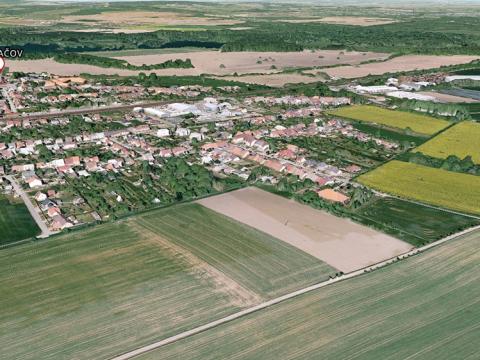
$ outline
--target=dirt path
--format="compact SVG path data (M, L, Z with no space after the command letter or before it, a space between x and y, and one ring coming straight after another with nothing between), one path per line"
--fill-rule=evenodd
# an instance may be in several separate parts
M172 243L162 237L151 228L148 223L144 222L138 218L136 221L129 224L133 231L137 232L142 239L153 242L161 246L175 256L179 255L191 266L193 271L198 277L207 281L212 281L219 292L228 294L231 299L233 305L244 308L260 303L264 300L261 296L250 290L244 287L214 267L202 260L183 248Z

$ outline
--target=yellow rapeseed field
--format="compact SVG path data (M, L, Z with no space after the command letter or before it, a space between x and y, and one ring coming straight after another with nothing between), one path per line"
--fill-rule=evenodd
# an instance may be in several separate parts
M340 108L329 112L329 114L358 121L374 123L404 130L408 128L415 132L420 134L433 135L446 127L450 124L448 121L434 118L428 116L401 111L391 110L369 105L358 105L354 106L349 106Z
M415 164L398 161L394 160L366 174L359 177L358 181L363 184L379 191L393 194L401 197L418 201L466 213L476 214L480 214L480 177L478 176L446 171L441 169L427 167Z
M468 155L472 156L473 162L480 164L480 124L475 122L465 121L454 126L420 146L415 150L430 156L444 159L451 155L455 155L462 159Z

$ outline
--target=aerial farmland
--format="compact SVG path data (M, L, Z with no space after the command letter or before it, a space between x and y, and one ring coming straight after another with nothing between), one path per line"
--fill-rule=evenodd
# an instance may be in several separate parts
M248 188L201 200L200 204L267 233L292 245L344 272L350 272L408 252L413 247L407 243L347 220L339 218L298 203L256 188Z
M409 129L414 132L420 134L431 135L440 131L449 125L448 121L434 118L423 115L385 109L378 107L367 105L360 105L341 108L330 112L328 114L354 120L382 125L391 128L404 130Z
M467 121L455 125L414 150L430 156L445 159L450 155L454 155L462 159L467 156L471 156L473 161L480 164L480 124L476 122L471 122Z
M480 5L477 1L348 0L348 4L329 1L231 0L185 1L0 0L0 360L209 360L478 360L480 337Z
M478 311L480 291L476 285L480 280L480 274L476 269L480 260L478 249L480 238L478 234L472 234L391 267L324 289L310 293L244 318L180 341L139 357L143 360L164 359L214 359L225 358L248 359L296 359L300 358L345 359L433 359L457 357L463 359L476 357L480 315Z
M0 246L33 237L39 234L39 229L28 212L24 204L15 200L0 197Z
M0 339L5 346L2 351L7 358L33 359L52 356L59 353L80 359L107 358L159 337L164 337L228 314L329 277L339 271L279 240L197 205L187 204L150 213L128 220L66 235L38 244L29 244L3 250L0 254L2 288L10 294L1 298ZM13 266L17 269L13 273L7 270ZM72 337L83 343L81 347ZM16 320L21 313L22 321Z
M358 181L379 191L393 194L400 197L421 202L428 204L466 213L480 215L480 210L477 204L480 204L480 178L474 175L457 173L429 167L394 160L370 172L359 177Z

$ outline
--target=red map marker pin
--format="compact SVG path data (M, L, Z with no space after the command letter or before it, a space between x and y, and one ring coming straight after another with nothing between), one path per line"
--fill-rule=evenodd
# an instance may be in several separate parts
M0 72L1 74L5 66L5 61L1 56L0 59Z

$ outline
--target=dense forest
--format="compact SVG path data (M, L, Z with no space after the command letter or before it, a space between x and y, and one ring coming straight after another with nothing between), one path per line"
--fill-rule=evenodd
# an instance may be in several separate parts
M342 49L364 51L379 51L395 53L464 54L480 54L480 34L470 28L457 27L443 31L448 27L450 17L440 19L418 19L390 24L364 27L318 23L289 23L266 21L246 21L244 30L236 31L226 28L201 31L188 31L162 30L153 32L125 34L121 33L52 31L45 32L35 28L16 27L0 29L0 47L22 46L25 50L27 58L40 57L53 53L89 51L166 48L190 46L220 48L224 51L242 51L251 50L266 51L270 50L281 51L296 51L304 49ZM474 18L469 21L478 22L480 27L480 21Z

